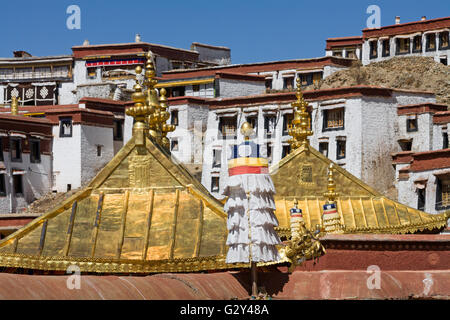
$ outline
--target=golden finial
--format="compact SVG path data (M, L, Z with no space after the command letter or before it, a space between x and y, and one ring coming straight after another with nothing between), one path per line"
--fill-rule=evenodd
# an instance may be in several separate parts
M13 96L11 99L11 115L17 115L19 114L18 109L20 98Z
M145 145L145 133L147 126L145 121L147 116L153 111L152 108L145 104L146 100L145 93L141 90L143 89L136 76L136 83L133 87L135 91L132 95L132 99L134 102L134 106L127 108L126 113L127 115L131 116L135 119L135 123L133 127L133 136L135 136L136 141L136 145L141 146ZM141 74L142 70L141 66L137 66L135 70L137 75Z
M324 193L324 197L327 198L327 203L334 203L338 195L339 194L335 192L336 190L336 186L333 175L335 170L334 167L333 163L330 163L329 167L328 168L328 176L327 191L328 192Z
M175 130L175 125L169 124L166 123L169 118L170 118L170 114L167 110L168 108L166 94L166 90L165 88L161 88L159 94L160 92L160 99L159 97L160 106L160 110L161 132L161 145L168 150L169 150L170 146L170 143L168 138L167 137L167 133Z
M254 131L252 126L249 122L245 121L241 126L241 130L240 128L241 133L244 137L245 140L249 140L251 135L253 135Z
M288 134L292 136L292 139L288 140L291 146L291 150L294 150L301 146L307 148L309 144L308 137L312 135L312 131L308 129L310 119L309 114L307 110L308 104L304 99L301 88L300 78L297 78L296 85L297 83L296 93L297 101L291 103L294 113L294 117L292 121L292 127L288 130Z

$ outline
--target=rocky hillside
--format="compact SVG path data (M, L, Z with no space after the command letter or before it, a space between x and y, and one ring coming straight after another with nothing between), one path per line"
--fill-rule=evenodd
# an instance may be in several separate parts
M316 85L309 86L306 90L332 88L344 86L363 85L373 85L387 87L407 89L414 89L435 92L437 101L439 103L450 105L450 67L436 62L430 57L395 57L385 61L372 63L363 67L360 62L355 63L351 68L336 72Z

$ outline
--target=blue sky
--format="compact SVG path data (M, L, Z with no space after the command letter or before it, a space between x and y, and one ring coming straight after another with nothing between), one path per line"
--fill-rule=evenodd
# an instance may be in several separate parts
M2 15L0 33L1 40L0 57L11 57L14 50L25 50L36 56L66 54L71 54L71 46L80 45L88 38L91 44L133 42L136 33L140 33L143 41L189 49L192 42L197 42L230 47L233 63L243 63L316 57L325 55L325 39L329 37L360 35L370 14L365 13L368 6L374 4L381 8L381 26L394 24L395 15L401 16L401 22L418 21L423 14L429 19L450 16L450 0L404 1L347 0L333 1L293 1L283 0L273 1L217 0L161 1L143 0L125 1L81 0L35 1L2 1ZM74 4L81 8L81 30L69 30L66 26L66 21L69 16L66 12L67 6Z

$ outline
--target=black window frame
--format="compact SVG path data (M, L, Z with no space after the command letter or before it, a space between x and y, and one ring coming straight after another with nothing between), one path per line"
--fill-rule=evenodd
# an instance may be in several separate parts
M238 130L237 125L237 116L230 116L232 117L226 116L224 116L219 118L219 136L224 140L232 140L237 138L237 134ZM234 122L234 128L235 126L234 135L226 135L223 129L224 122L225 120L227 121Z
M222 150L220 149L213 149L213 155L212 168L221 168L222 162Z
M421 53L422 51L422 35L417 35L412 38L412 53ZM416 45L416 39L420 39L420 45L418 48Z
M41 163L41 141L38 139L29 139L30 158L30 162L33 163ZM37 144L37 152L35 155L34 145Z
M272 135L275 135L276 129L276 116L274 115L264 115L264 123L265 137L268 138L272 137ZM269 132L269 118L271 118L275 119L275 125L273 129L273 132Z
M186 90L185 86L179 86L177 87L173 87L171 91L171 96L174 97L178 97L185 96Z
M407 132L417 132L418 130L418 122L417 118L408 118L410 119L406 119L406 126ZM412 122L415 122L415 128L412 128L411 125Z
M283 89L289 90L293 90L295 87L295 76L293 75L289 75L291 76L284 76L283 79ZM288 87L290 86L291 88Z
M320 142L319 143L319 149L318 147L319 152L323 154L324 156L328 157L329 151L329 142L327 141L322 141ZM326 149L323 149L322 145L323 146L326 145ZM326 150L326 154L324 154L323 150Z
M256 116L248 116L246 117L246 121L251 124L253 129L254 129L255 134L257 134L258 130L258 115L254 115Z
M448 149L449 147L449 141L448 132L444 132L442 133L443 135L443 149Z
M6 173L0 173L0 197L2 197L6 196Z
M383 39L381 44L382 46L382 57L386 57L390 56L390 39ZM387 46L386 45L387 43ZM387 48L387 51L386 49Z
M200 84L193 84L192 87L192 91L195 92L200 92Z
M376 59L378 56L378 40L371 40L373 41L369 41L369 59ZM373 46L375 46L375 52L373 55Z
M438 50L437 49L436 40L436 33L429 33L431 34L427 34L425 38L426 42L425 51L429 52ZM430 37L433 36L434 36L434 48L430 48Z
M24 190L23 179L23 175L21 174L13 174L13 189L15 197L24 197ZM17 190L17 186L20 185L20 187L21 191L19 193ZM16 179L21 182L19 184L15 183L17 182Z
M449 31L443 31L439 33L439 50L443 50L450 49L450 38L449 38L450 36ZM447 46L443 47L442 44L442 38L443 34L447 34Z
M59 120L59 127L60 127L59 137L64 138L73 136L73 121L72 117L60 117ZM69 134L65 134L63 124L67 122L68 124L70 121L70 132Z
M10 137L10 152L11 162L22 162L22 155L23 151L22 146L22 138L18 137ZM13 157L13 148L14 150L13 145L16 142L18 142L17 147L18 145L19 149L17 153L17 149L16 148L16 152L17 154L18 152L18 157Z
M282 158L283 158L290 154L291 150L291 146L289 145L283 145L282 148Z
M290 128L292 121L294 118L294 114L292 113L285 113L283 116L283 136L289 135L288 132ZM287 118L290 118L290 122L288 121L289 119Z
M170 150L171 152L174 151L176 152L179 151L179 142L178 138L171 138L170 141ZM174 148L176 145L176 151Z
M272 78L269 78L265 79L265 86L266 90L269 90L273 88L273 80Z
M450 209L450 204L447 206L443 206L442 203L442 180L445 180L450 179L450 178L443 179L438 177L436 177L436 199L435 208L437 211L446 210Z
M211 192L216 192L216 193L220 191L220 177L218 176L212 176L211 179ZM217 181L217 191L215 187L216 186L215 182Z
M346 159L346 139L336 139L336 160ZM340 155L342 148L344 151L344 155L342 156ZM343 144L343 149L342 147Z
M323 120L322 127L322 132L331 131L345 130L345 107L339 107L341 108L326 109L322 110L322 116ZM336 127L328 127L328 120L329 114L327 114L331 111L335 112L342 111L343 115L342 116L342 126Z
M397 38L396 41L396 55L403 55L410 54L411 52L411 39L409 38ZM405 41L407 44L407 51L401 52L400 51L400 43L401 41Z
M170 123L173 125L178 126L179 124L179 110L175 109L170 112Z
M417 209L423 211L425 210L426 200L426 188L419 189L418 187L417 192L417 196L418 194L417 201Z
M122 119L114 119L113 138L114 141L123 141L123 136L124 138L123 132L124 120Z

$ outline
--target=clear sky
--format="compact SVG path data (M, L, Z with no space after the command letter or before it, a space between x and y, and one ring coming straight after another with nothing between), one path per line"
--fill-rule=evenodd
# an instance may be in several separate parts
M182 1L124 0L120 1L86 0L42 0L38 1L22 0L20 1L1 1L0 40L0 57L11 57L14 50L25 50L36 56L70 54L72 45L81 45L86 38L93 44L133 42L136 32L141 35L142 41L189 49L192 42L226 46L231 48L232 63L244 63L317 57L325 55L325 40L329 37L360 35L369 15L365 12L368 6L374 4L381 8L381 26L394 24L395 16L399 15L402 22L418 21L424 15L429 19L450 16L450 0L444 0L394 0L377 1L355 0L326 1L314 0L271 0L188 0ZM65 24L70 15L66 13L67 7L73 4L81 8L81 30L69 30Z

